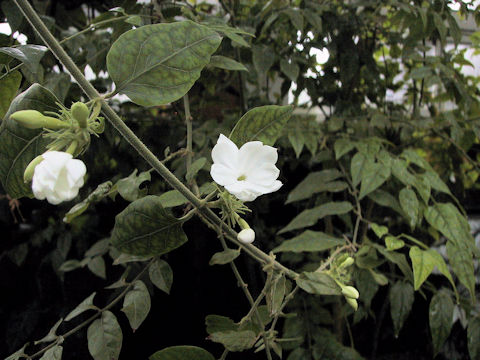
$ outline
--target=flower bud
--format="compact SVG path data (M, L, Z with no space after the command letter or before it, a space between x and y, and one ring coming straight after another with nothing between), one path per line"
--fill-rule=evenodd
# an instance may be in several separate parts
M239 217L238 216L238 220L237 221L239 225L242 229L250 229L250 227L248 223L243 219Z
M27 166L24 173L24 182L27 183L31 181L33 177L34 173L35 167L43 161L45 159L41 156L43 155L39 155L30 162Z
M356 311L358 310L358 302L354 299L350 298L346 297L348 298L345 298L348 304Z
M30 129L35 129L46 128L56 130L69 127L67 123L60 121L59 119L43 115L43 114L38 111L34 110L21 110L11 114L10 118L14 120L23 126Z
M340 268L345 268L350 266L354 263L354 259L353 258L349 256L350 257L348 257L340 264Z
M342 293L346 298L357 299L359 298L359 293L357 289L355 287L351 286L343 286L341 292L342 290Z
M255 233L253 229L249 228L248 228L240 231L237 236L237 239L241 242L245 244L249 244L253 242L255 239Z
M86 128L87 126L88 117L90 112L88 108L84 103L80 102L75 102L71 107L71 113L73 117L78 123L81 128Z

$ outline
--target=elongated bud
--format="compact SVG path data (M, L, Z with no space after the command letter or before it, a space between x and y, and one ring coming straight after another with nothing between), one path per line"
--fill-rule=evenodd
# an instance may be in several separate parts
M30 129L48 128L49 129L56 130L69 127L67 123L60 121L59 119L43 115L43 114L38 111L34 110L22 110L14 113L9 117L14 120L23 126Z
M357 289L352 286L343 286L341 292L342 290L342 293L346 298L357 299L359 298L359 293Z
M243 229L250 229L250 227L248 223L243 219L242 218L238 218L238 222L239 226Z
M347 257L340 265L341 268L345 268L350 266L354 263L354 259L351 257Z
M255 233L253 229L249 228L241 230L238 234L237 237L237 239L241 242L247 244L248 244L252 243L255 239Z
M85 128L87 127L88 117L90 112L88 108L84 103L80 102L75 102L71 107L71 113L73 117L78 123L81 128Z
M33 177L34 173L35 167L43 161L45 159L41 156L43 155L39 155L30 162L27 166L24 173L24 182L27 183L31 181Z
M350 298L345 298L347 303L356 311L358 310L358 304L357 300Z

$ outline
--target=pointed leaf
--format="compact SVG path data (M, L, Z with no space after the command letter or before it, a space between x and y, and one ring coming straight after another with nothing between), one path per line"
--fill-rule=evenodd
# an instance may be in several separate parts
M442 257L438 252L433 249L426 250L422 250L416 246L412 246L410 250L409 255L412 261L414 277L414 282L415 290L418 290L431 273L436 266L440 272L448 278L450 282L454 285L453 280L444 261Z
M313 194L324 191L328 191L328 185L331 181L336 179L342 176L341 172L336 169L328 169L320 171L309 173L306 178L299 183L289 194L287 198L286 204L293 202L310 198Z
M161 203L164 208L168 208L183 205L189 202L188 201L178 190L172 190L166 192L159 196L159 201L160 199Z
M27 68L33 73L37 73L39 63L42 58L48 49L44 46L38 45L32 45L19 45L15 47L0 47L0 53L6 54L24 63Z
M267 145L273 146L278 138L281 134L283 128L288 121L293 111L293 106L284 106L268 105L266 106L256 107L247 112L237 123L230 134L229 138L238 146L250 141L258 140Z
M58 110L55 101L58 101L52 93L38 84L34 84L25 91L17 96L12 102L8 111L3 121L0 126L0 179L6 192L13 198L20 198L26 196L33 197L30 186L30 184L25 184L23 180L23 174L28 164L37 156L43 153L46 149L45 146L51 141L42 137L42 129L28 129L20 125L8 117L15 112L21 110L54 111Z
M228 249L221 252L218 252L213 255L209 262L209 265L223 265L231 262L237 258L240 254L240 250L238 249Z
M156 259L149 268L149 275L150 279L155 286L169 295L173 280L173 272L171 268L167 262L161 259Z
M447 253L449 260L450 265L454 273L458 278L461 283L469 290L472 300L476 299L475 298L475 280L473 260L472 255L469 249L468 249L464 243L456 244L451 241L447 241L446 247Z
M219 68L227 70L240 71L248 71L248 69L242 64L230 58L224 56L216 55L211 57L210 61L210 65Z
M444 290L441 290L432 297L429 308L429 324L432 337L434 352L434 356L439 353L443 345L450 333L453 323L454 304L448 292Z
M151 301L149 293L145 285L141 280L137 280L134 284L133 289L128 292L125 297L123 303L123 307L120 311L124 312L128 319L131 327L135 331L139 327L146 318L150 310L151 306Z
M232 330L228 330L223 332L217 332L212 334L207 338L215 342L221 343L228 351L234 352L243 351L252 348L256 341L256 335L253 331L249 330L239 331Z
M109 311L104 311L99 319L95 320L89 327L87 331L88 347L90 353L94 360L117 360L121 350L123 335L120 327L114 314Z
M297 63L293 61L288 61L284 59L280 59L280 68L283 73L293 82L297 80L299 73L300 69Z
M73 310L66 316L65 321L69 321L75 317L86 311L91 309L94 310L99 309L94 305L93 304L93 300L96 294L96 292L94 292L84 300Z
M304 272L296 279L297 285L305 291L312 294L323 295L339 295L342 293L340 288L332 277L325 273L317 272Z
M394 326L395 336L398 336L401 329L411 310L414 299L414 292L413 288L410 284L406 282L399 281L390 288L389 296L390 306L390 311Z
M115 226L112 233L111 240L112 244L118 249L123 252L134 255L147 256L155 256L170 252L175 249L184 244L188 239L182 229L182 222L174 217L166 210L162 207L161 202L157 196L147 196L130 204L126 209L116 216Z
M136 200L145 195L146 191L144 189L140 189L141 184L146 181L151 181L151 176L149 171L142 172L137 176L138 169L135 169L128 177L121 179L114 185L118 191L119 194L126 200L132 202Z
M63 351L63 347L58 345L57 345L46 351L42 357L41 356L40 360L61 360Z
M207 351L201 348L192 346L175 346L166 348L155 353L149 357L149 360L215 360L215 358Z
M360 190L359 199L361 199L382 185L390 176L390 168L383 165L379 163L375 163L367 160L364 167L361 172L361 186Z
M56 324L50 329L48 334L43 338L41 340L35 341L34 345L45 342L51 342L57 339L58 337L58 335L56 335L56 331L63 321L63 317L62 319L58 320Z
M334 146L335 156L336 160L340 159L341 157L350 151L355 148L355 144L352 140L348 139L343 139L343 138L336 141L335 140Z
M468 345L468 349L471 360L476 360L480 359L480 316L477 316L469 320L467 331Z
M408 216L410 225L413 229L419 220L419 203L415 193L412 189L408 188L403 188L399 194L399 201L401 206L404 211Z
M307 230L299 235L291 239L284 241L277 247L272 250L274 252L293 252L297 253L304 252L315 252L324 251L335 247L344 245L345 243L344 239L337 238L323 232L311 231L312 230Z
M190 21L148 25L128 31L120 36L110 49L107 55L107 64L108 72L114 81L118 91L127 95L134 103L144 106L152 106L166 104L176 100L185 95L200 76L201 69L210 62L210 57L216 50L220 44L222 38L217 33L203 26Z
M205 156L194 161L191 165L191 167L188 172L187 172L185 177L187 181L188 182L192 181L198 172L203 168L205 164L207 159L206 160Z

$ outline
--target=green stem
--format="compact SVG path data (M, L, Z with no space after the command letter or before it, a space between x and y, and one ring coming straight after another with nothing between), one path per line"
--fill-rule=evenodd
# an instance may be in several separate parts
M180 192L192 205L198 209L202 215L214 224L220 227L226 234L228 239L254 257L258 259L265 264L271 264L279 271L283 271L290 277L294 279L299 275L295 272L287 268L273 259L255 246L251 244L244 244L237 240L237 232L225 224L211 209L204 207L205 203L188 189L143 143L116 113L109 105L106 101L101 99L102 109L105 116L114 127L124 138L172 187ZM27 0L14 0L15 4L19 7L26 18L52 52L70 73L77 82L85 94L91 99L97 99L101 97L97 90L93 87L80 70L54 37Z
M187 151L186 160L186 167L187 173L190 171L192 163L193 155L193 133L192 118L190 110L190 106L188 94L185 94L183 98L184 102L185 119L187 132L187 142L186 147ZM191 187L196 196L199 196L199 189L194 178L190 182Z
M23 66L23 63L21 63L19 64L14 67L10 69L8 69L8 71L0 77L0 80L7 76L11 73L19 69Z

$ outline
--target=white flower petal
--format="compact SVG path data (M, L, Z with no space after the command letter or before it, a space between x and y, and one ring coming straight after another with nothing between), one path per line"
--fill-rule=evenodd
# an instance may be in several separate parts
M221 164L213 164L211 167L210 173L214 181L220 185L224 186L227 185L231 184L237 181L237 177L235 171Z
M236 196L239 200L244 201L251 201L255 200L258 196L262 194L261 192L258 192L251 188L253 187L245 181L236 181L236 182L225 186L226 189L232 194Z
M80 179L81 181L81 187L83 184L83 179L86 173L86 167L84 163L80 160L76 159L72 159L65 164L65 167L67 171L67 177L70 187L76 186L77 182L78 184Z
M278 168L273 164L268 163L258 166L260 167L250 169L245 175L247 181L255 183L263 186L267 186L267 187L271 186L278 177L280 172Z
M276 149L270 146L264 145L259 141L246 142L240 149L238 157L239 157L238 166L241 171L245 172L249 172L256 168L262 164L275 164L278 159L278 154Z
M236 166L239 151L236 145L229 139L222 134L221 133L216 145L212 150L212 159L215 164L221 164L233 170Z
M41 164L45 164L47 171L54 176L56 176L69 160L72 159L72 155L68 153L56 151L48 151L41 155L44 159Z

